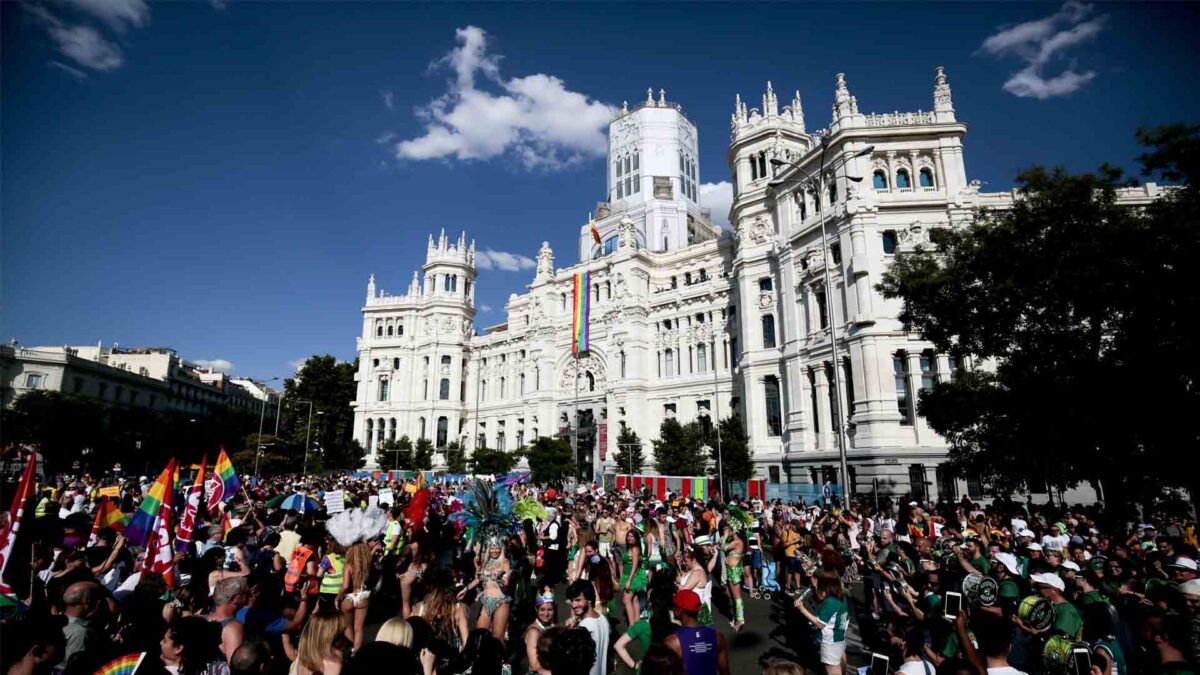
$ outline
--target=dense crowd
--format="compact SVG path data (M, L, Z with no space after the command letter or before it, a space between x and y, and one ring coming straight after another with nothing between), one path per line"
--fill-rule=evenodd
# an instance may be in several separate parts
M749 499L708 499L583 487L569 492L479 480L433 485L343 477L266 479L200 515L191 542L175 556L171 575L143 569L145 552L124 539L119 521L97 528L100 482L70 478L39 486L32 514L4 576L18 598L3 605L3 668L11 675L35 673L318 674L362 673L604 675L624 667L643 675L729 675L731 642L743 631L770 634L790 659L764 658L752 667L770 675L845 671L852 618L872 673L1078 674L1192 673L1200 659L1200 599L1194 519L1151 512L1132 522L1109 522L1101 511L998 502L986 507L971 503L811 504ZM151 485L144 479L124 481L115 500L121 513L133 513ZM748 602L771 602L779 626L746 625ZM345 510L331 516L323 498L335 489L344 494Z

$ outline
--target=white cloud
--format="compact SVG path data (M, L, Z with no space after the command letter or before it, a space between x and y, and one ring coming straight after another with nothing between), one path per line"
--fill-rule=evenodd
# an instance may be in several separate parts
M731 225L728 218L733 198L733 188L730 181L722 181L717 183L702 183L699 187L699 201L701 206L710 209L712 222L725 229L730 229Z
M191 361L197 366L205 369L227 373L231 372L234 368L234 364L228 360L222 359L213 359L209 360L203 359Z
M97 29L82 24L74 25L66 24L43 8L34 6L33 13L44 25L57 50L80 66L97 71L106 72L114 70L122 66L124 62L123 52L117 44L107 39Z
M535 268L535 261L531 258L518 254L488 249L477 252L475 258L476 267L485 270L497 269L503 271L517 271Z
M1094 6L1073 0L1068 0L1054 15L1004 28L984 40L978 52L994 57L1016 56L1025 62L1025 66L1011 76L1003 85L1003 89L1019 97L1030 97L1042 100L1074 93L1096 77L1096 73L1091 70L1077 72L1072 65L1056 75L1047 76L1042 73L1052 60L1067 50L1093 40L1099 35L1107 23L1108 15L1101 15L1089 19Z
M493 310L492 306L485 304L481 304L479 308L481 312L485 313L489 313Z
M307 357L303 358L300 358L287 362L287 365L297 372L302 368L307 361Z
M51 61L47 64L66 73L79 81L87 80L88 75L84 72L72 67L58 61Z
M397 134L391 131L387 131L382 134L376 139L376 143L386 145L390 143L397 138Z
M394 93L389 90L380 90L379 94L383 103L388 110L394 110Z
M394 151L397 158L415 160L442 159L485 160L508 154L528 169L561 167L604 155L607 150L605 132L617 109L567 89L561 79L548 74L536 74L505 80L499 73L499 56L488 52L488 36L481 28L470 26L456 30L457 47L430 65L431 70L447 68L454 72L445 94L416 109L415 114L424 126L424 134L395 143Z
M146 0L67 0L68 4L100 20L117 32L123 32L130 27L140 28L150 21L150 8Z

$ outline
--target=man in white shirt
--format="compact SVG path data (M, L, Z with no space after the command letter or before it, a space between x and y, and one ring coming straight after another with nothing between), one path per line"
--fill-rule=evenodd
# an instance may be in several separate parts
M586 580L579 580L569 585L566 591L566 596L571 606L573 616L568 622L568 627L579 627L587 630L595 643L596 659L588 675L606 675L607 657L610 635L610 626L607 618L599 614L595 608L595 590L593 584Z
M1069 545L1070 541L1070 537L1063 532L1065 528L1062 523L1057 522L1050 525L1050 533L1042 538L1042 545L1045 550L1050 551L1061 551Z

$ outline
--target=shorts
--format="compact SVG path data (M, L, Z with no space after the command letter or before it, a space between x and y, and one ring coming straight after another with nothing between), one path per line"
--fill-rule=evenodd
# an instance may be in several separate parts
M802 573L802 565L800 559L796 557L791 557L793 558L788 558L788 572L791 573L798 574Z
M370 596L370 590L363 590L356 592L348 593L343 597L343 602L349 601L352 608L360 608L365 606Z
M726 565L726 574L728 583L736 586L741 584L743 579L743 568L740 562L736 565Z
M609 557L612 549L612 542L599 542L598 547L598 552L601 557Z
M820 662L824 665L840 665L846 651L846 641L831 643L821 642L820 647Z

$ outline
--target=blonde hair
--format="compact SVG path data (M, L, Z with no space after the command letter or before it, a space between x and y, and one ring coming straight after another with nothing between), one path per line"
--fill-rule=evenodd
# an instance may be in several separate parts
M313 614L303 629L299 642L297 659L302 666L311 672L318 673L323 671L324 660L334 654L335 642L344 631L343 616L339 610L322 610Z
M345 559L352 569L352 586L351 591L355 592L363 590L367 584L370 573L372 561L372 550L368 544L360 542L351 546L345 553Z
M767 661L763 669L763 675L804 675L804 670L797 664L791 661L784 659L775 658Z
M385 642L399 646L411 648L413 639L413 632L411 627L406 620L398 618L393 618L384 623L380 628L376 637L376 641L381 642Z

